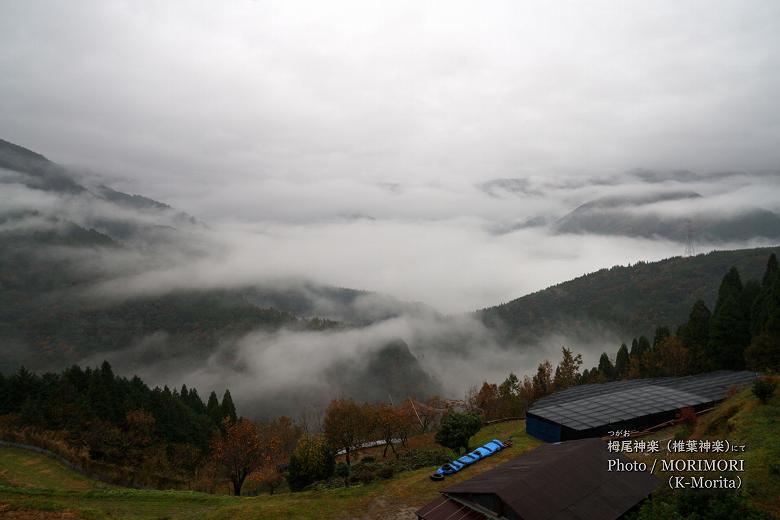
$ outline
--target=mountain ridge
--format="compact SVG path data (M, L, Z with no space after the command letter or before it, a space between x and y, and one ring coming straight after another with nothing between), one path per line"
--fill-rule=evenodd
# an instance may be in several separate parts
M689 257L677 256L655 262L641 262L626 266L619 265L589 273L498 305L478 310L474 314L489 327L497 331L508 341L517 342L530 341L555 331L576 329L578 325L602 324L619 332L627 340L643 334L650 336L657 326L675 327L686 321L691 307L696 300L701 299L712 309L721 279L731 266L737 267L744 280L760 279L770 253L780 253L780 247L771 247L712 252Z

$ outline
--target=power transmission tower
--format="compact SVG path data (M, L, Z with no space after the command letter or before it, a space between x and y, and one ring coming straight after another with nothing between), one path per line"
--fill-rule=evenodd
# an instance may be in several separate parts
M686 239L685 256L694 256L695 254L694 239L692 223L690 219L686 219Z

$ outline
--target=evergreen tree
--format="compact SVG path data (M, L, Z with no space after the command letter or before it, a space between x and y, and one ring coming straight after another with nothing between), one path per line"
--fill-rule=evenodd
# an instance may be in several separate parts
M740 297L741 305L743 307L748 326L748 334L754 333L752 328L755 324L753 322L753 311L755 305L766 305L763 303L759 302L765 294L772 289L766 290L755 280L751 280L746 282Z
M773 287L774 283L778 278L778 265L776 256L772 254L768 261L759 292L751 308L751 324L750 328L751 334L755 336L763 333L769 317L770 309L773 305Z
M537 373L532 377L532 382L534 393L534 398L538 398L549 394L553 388L553 371L552 366L549 360L545 360L537 367Z
M637 345L638 352L640 356L646 352L650 350L651 346L648 338L643 335L639 338Z
M228 418L232 424L236 423L237 419L236 409L232 400L230 392L226 389L225 393L224 393L220 409L222 419L223 418Z
M655 331L653 343L653 348L657 347L667 338L671 335L670 329L666 326L658 326Z
M10 387L10 379L8 379L0 372L0 415L4 415L11 412L11 408L9 400L11 390Z
M553 385L556 390L560 390L576 385L579 375L579 369L582 364L582 354L573 355L571 350L562 346L562 360L556 368Z
M49 373L37 376L24 369L7 378L0 378L0 413L17 413L20 426L27 425L40 429L61 431L66 442L79 450L85 447L93 457L104 462L135 468L143 463L143 456L131 446L135 437L132 429L142 423L148 425L145 446L155 445L164 458L174 455L164 455L170 444L177 444L177 459L184 469L190 470L200 463L201 454L207 450L212 430L208 416L194 412L171 393L158 389L152 390L136 377L130 380L115 375L107 362L99 368L82 370L74 366L58 374Z
M743 294L743 287L740 276L736 268L732 267L724 277L719 288L718 299L710 323L710 330L707 354L712 368L721 369L738 370L744 368L744 352L750 341L750 329L749 312L745 305Z
M608 356L605 351L600 357L599 362L598 369L599 375L602 380L608 381L613 379L614 375L614 368Z
M196 388L191 388L189 392L188 404L196 413L201 414L206 414L207 410L205 405L199 395Z
M761 334L753 338L750 346L746 349L745 354L746 364L749 369L762 372L772 371L776 373L780 371L780 336L767 334Z
M99 370L92 371L89 376L88 391L88 396L89 406L91 410L98 418L108 421L116 421L121 420L121 412L116 405L116 399L114 395L114 375L110 364L104 360Z
M616 355L615 364L615 374L616 378L621 379L627 377L629 368L630 358L629 352L627 347L624 342L620 347Z
M767 309L767 317L766 322L763 328L763 332L770 335L776 339L780 339L780 275L775 276L775 277L769 292L766 305Z
M628 376L631 378L637 378L647 376L647 369L646 364L648 353L651 349L649 341L643 334L637 339L635 338L632 342L632 347L629 356L629 365Z
M218 398L215 391L212 391L209 396L208 401L206 406L207 410L207 413L211 420L214 426L220 426L222 419L222 415L220 406Z
M705 350L708 344L711 315L710 311L706 304L701 299L695 302L689 315L688 322L680 327L678 331L678 335L684 346L689 350L690 356L689 364L693 373L699 373L707 370L709 363L706 357Z
M778 261L775 253L772 253L768 260L766 269L764 275L762 279L762 286L766 287L771 286L773 282L779 271L778 266Z
M778 271L776 256L772 255L769 260L765 274L762 280L763 284L759 295L753 304L751 329L754 334L750 345L745 352L746 363L751 369L759 371L780 371L780 275Z

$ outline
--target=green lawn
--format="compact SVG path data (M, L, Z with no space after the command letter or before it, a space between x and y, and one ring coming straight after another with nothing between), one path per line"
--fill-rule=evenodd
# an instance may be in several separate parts
M476 464L443 482L433 482L428 478L434 467L401 473L386 481L346 488L241 498L180 491L150 491L116 488L93 482L73 472L58 462L42 455L18 449L0 448L0 507L22 510L53 511L69 511L82 518L96 519L171 520L198 518L226 520L235 519L317 519L362 517L368 519L410 518L411 513L438 494L438 489L467 478L503 463L540 443L524 434L524 421L513 421L484 427L471 441L473 447L494 438L506 439L513 435L514 446Z
M101 483L97 483L71 470L59 462L53 459L34 452L17 448L4 447L0 449L0 485L21 488L56 489L71 491L85 491L108 486Z

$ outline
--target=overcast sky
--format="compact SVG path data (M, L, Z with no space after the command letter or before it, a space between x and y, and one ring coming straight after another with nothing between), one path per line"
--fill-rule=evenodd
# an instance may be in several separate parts
M324 282L380 290L457 311L487 305L599 267L680 253L680 245L649 241L548 239L539 234L496 236L485 229L539 215L557 218L589 199L617 191L645 191L644 184L614 176L633 168L748 172L748 177L694 185L716 208L727 194L738 193L735 206L750 201L766 206L780 199L775 181L750 182L752 173L777 170L780 163L780 3L774 1L448 2L139 1L27 1L5 2L0 20L0 137L39 151L54 160L101 175L115 187L168 202L216 226L261 232L263 239L249 245L242 234L240 265L276 258L276 263L254 269L280 270L293 264ZM478 189L495 178L531 179L524 193ZM350 248L357 244L368 245L356 255ZM377 220L349 220L357 215Z

